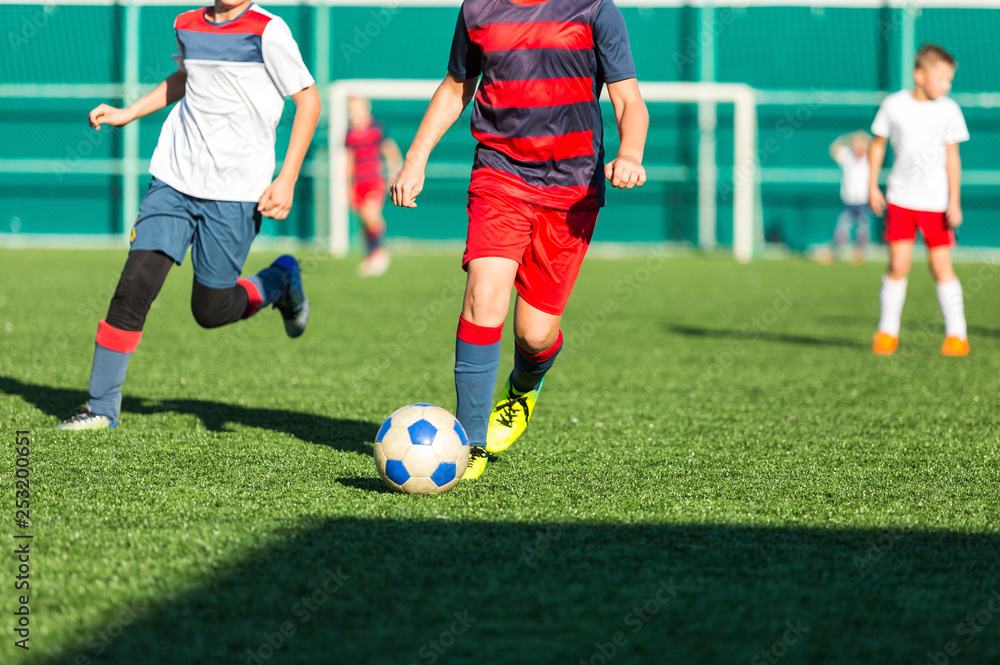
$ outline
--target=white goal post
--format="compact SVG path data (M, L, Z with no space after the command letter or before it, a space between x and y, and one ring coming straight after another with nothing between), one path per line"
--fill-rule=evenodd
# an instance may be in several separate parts
M757 111L756 90L743 84L662 82L642 82L639 87L646 102L696 103L700 107L730 104L734 105L733 186L723 197L731 196L733 207L733 252L737 260L743 262L751 260L761 235L760 210L760 166L757 153ZM349 248L349 211L345 138L348 128L347 99L354 95L379 100L430 100L440 81L407 79L345 79L331 83L329 90L329 131L330 223L328 241L329 251L338 258L346 255ZM715 159L715 113L709 113L714 122L710 128L701 123L697 173L698 185L699 246L709 250L715 247L716 206L719 197L718 170ZM661 162L647 149L646 162Z

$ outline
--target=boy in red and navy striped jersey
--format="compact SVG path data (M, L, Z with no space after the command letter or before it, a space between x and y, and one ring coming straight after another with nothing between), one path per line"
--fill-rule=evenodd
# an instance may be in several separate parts
M423 187L425 166L431 150L474 97L472 132L478 140L468 198L469 224L463 266L469 275L457 333L455 377L458 401L457 415L474 447L465 479L479 478L487 461L486 452L504 451L526 428L545 375L562 347L560 320L588 246L604 196L605 178L615 187L629 189L644 184L646 176L641 164L649 117L639 92L624 19L612 0L465 0L458 18L447 75L433 97L401 170L389 186L394 204L410 208ZM500 341L512 285L517 291L514 315L515 365L498 404L490 411L500 357ZM602 120L598 100L605 83L615 111L621 143L617 157L604 166Z
M359 268L359 274L364 277L376 277L385 273L389 265L389 256L382 243L386 230L383 208L387 190L386 169L392 176L401 169L402 157L396 141L386 135L383 125L372 116L370 100L361 97L351 96L348 101L349 128L345 138L345 145L347 149L351 208L360 217L366 238L367 253Z

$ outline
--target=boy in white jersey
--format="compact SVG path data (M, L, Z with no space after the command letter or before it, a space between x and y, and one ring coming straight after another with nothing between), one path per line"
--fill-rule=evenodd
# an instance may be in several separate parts
M854 255L856 264L862 262L870 237L870 211L868 205L869 176L870 170L867 153L870 137L865 131L857 131L839 137L830 145L830 156L840 166L842 173L840 193L843 207L838 218L831 249L820 254L820 263L830 263L835 259L838 252L849 242L852 228L854 229L855 248Z
M320 114L320 97L286 23L247 0L217 0L214 6L181 13L175 21L178 70L125 110L102 104L89 113L89 123L97 130L103 124L121 126L177 102L163 126L149 169L154 178L141 204L131 236L130 251L105 320L99 321L89 389L90 402L56 429L83 430L116 427L123 397L121 391L130 357L139 344L146 315L173 264L181 263L190 245L194 270L191 306L195 321L209 329L250 317L269 303L281 312L287 334L295 338L303 333L309 312L297 260L286 254L249 279L239 279L251 244L260 227L261 216L285 220L293 201L294 187ZM273 181L275 132L287 96L292 98L297 107L290 141L281 171Z
M914 73L914 89L894 93L883 100L871 129L875 137L869 149L870 166L870 206L877 215L886 214L884 237L890 248L890 262L880 292L881 312L878 330L874 337L873 352L882 355L894 354L898 344L902 308L904 303L916 232L919 227L927 245L930 269L937 285L937 293L947 332L940 353L950 356L966 356L969 351L961 285L953 269L949 248L954 244L954 230L963 222L960 195L961 164L958 144L969 139L968 129L959 105L948 97L957 64L952 55L938 45L926 44L918 51ZM895 157L885 197L879 189L878 176L884 161L887 140L891 140Z

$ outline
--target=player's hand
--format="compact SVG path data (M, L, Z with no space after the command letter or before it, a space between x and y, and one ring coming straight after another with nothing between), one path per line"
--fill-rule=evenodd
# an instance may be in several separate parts
M629 157L620 156L605 165L605 176L612 186L621 189L630 189L644 185L646 181L646 173L644 168L639 161Z
M133 119L127 109L121 109L105 104L100 104L89 113L88 120L91 127L96 130L99 130L102 124L108 124L112 126L119 127L125 125Z
M295 182L284 179L278 176L259 198L257 209L263 216L278 220L286 220L293 202Z
M946 220L951 228L957 228L962 224L963 218L962 210L960 204L956 203L950 203L945 213Z
M415 200L422 190L425 178L424 168L411 166L405 162L403 167L393 178L390 184L390 194L393 204L400 207L417 208Z
M880 218L884 215L886 208L886 200L879 187L874 187L870 189L869 200L869 206L874 214Z

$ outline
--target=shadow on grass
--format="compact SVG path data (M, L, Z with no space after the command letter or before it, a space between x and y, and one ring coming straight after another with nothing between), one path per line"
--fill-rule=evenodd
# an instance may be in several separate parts
M163 401L144 400L133 397L124 397L121 411L127 414L148 415L169 412L190 414L199 418L209 431L228 431L229 425L236 424L285 433L307 442L329 446L340 450L371 455L371 447L378 430L379 424L355 420L337 419L306 413L277 409L255 408L219 402L186 399ZM88 392L27 383L11 377L0 377L0 391L7 394L18 395L45 413L60 418L68 417L75 406L86 402L89 397Z
M819 320L835 323L852 325L865 324L874 328L878 323L877 318L842 315L822 315L815 317ZM906 320L901 323L904 335L907 330L917 331L922 330L940 332L943 340L944 334L943 320L927 321ZM968 332L970 336L976 336L996 338L1000 338L1000 329L973 325L968 325Z
M669 324L666 327L669 332L680 335L691 337L700 337L720 339L734 339L744 341L764 341L813 346L823 346L853 348L868 348L868 343L855 340L832 338L827 338L756 331L746 333L737 330L717 329Z
M393 494L393 490L389 489L379 478L365 477L354 477L346 478L336 478L336 482L345 487L371 492L386 494Z
M319 522L220 570L212 581L137 609L138 618L107 644L100 638L121 612L109 610L97 625L77 626L77 640L37 661L46 665L69 663L137 663L284 664L350 663L407 665L436 663L694 663L767 662L762 650L786 663L922 663L954 641L965 662L995 662L1000 656L1000 621L987 625L1000 608L1000 572L995 565L1000 536L991 534L690 525L525 524L506 522L404 521L348 518ZM955 628L973 617L968 639ZM445 512L455 493L434 499ZM427 501L427 497L399 497L399 501Z

